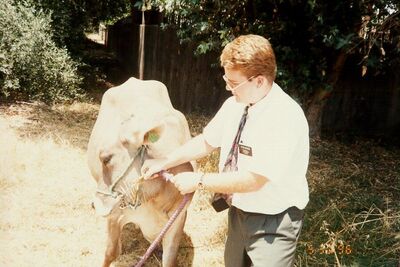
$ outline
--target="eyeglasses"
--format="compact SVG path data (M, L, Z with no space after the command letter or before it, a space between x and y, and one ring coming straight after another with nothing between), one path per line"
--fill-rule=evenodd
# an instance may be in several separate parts
M227 79L226 75L223 75L223 78L226 83L226 89L230 91L232 91L236 89L244 84L248 82L252 79L258 75L254 75L249 78L246 80L233 87L229 84L233 82L230 82L228 78Z

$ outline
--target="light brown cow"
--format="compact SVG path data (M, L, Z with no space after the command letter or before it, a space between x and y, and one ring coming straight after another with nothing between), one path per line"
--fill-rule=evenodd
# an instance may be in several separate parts
M108 239L103 266L108 266L119 256L121 249L121 241L120 237L123 226L127 223L132 222L139 226L145 238L150 242L155 239L183 198L173 184L162 179L156 179L144 181L139 180L141 167L145 159L152 158L156 159L164 157L175 148L190 139L190 134L187 122L183 114L173 108L165 85L157 81L143 81L131 78L121 85L110 89L103 96L98 117L91 134L88 146L88 162L91 173L98 184L93 203L97 213L108 218ZM166 267L174 266L186 216L186 208L178 217L166 234L162 241L163 253L162 265ZM188 163L177 167L170 171L174 173L193 170L192 165Z

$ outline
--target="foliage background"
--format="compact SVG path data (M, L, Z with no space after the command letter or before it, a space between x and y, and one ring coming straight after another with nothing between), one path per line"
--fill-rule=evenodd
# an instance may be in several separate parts
M72 100L82 98L87 85L88 80L92 81L89 76L95 76L98 69L89 67L86 56L87 43L85 35L85 31L96 29L100 21L111 22L129 13L129 1L100 1L84 0L78 1L66 0L62 1L40 0L36 1L32 0L4 0L0 10L0 93L2 99L27 100L40 100L48 103Z
M10 0L5 0L0 8L0 94L4 97L9 97L23 99L38 99L47 102L61 101L73 98L80 97L82 92L80 90L81 78L78 74L78 69L79 63L71 58L68 51L65 48L57 46L53 39L53 30L51 26L51 19L49 14L30 6L14 3Z

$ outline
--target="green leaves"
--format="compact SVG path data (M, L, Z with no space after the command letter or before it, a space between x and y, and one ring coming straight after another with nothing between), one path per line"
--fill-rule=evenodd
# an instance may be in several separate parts
M212 46L213 45L209 42L203 42L205 41L201 42L197 47L196 50L196 54L204 54L210 51Z
M5 0L4 5L0 6L0 34L1 38L0 45L0 95L7 97L14 96L12 97L27 99L39 99L48 102L60 101L81 95L79 87L81 79L77 73L78 63L71 59L66 49L57 47L52 39L51 22L50 15L36 9L17 4L10 0Z
M133 6L139 10L143 11L150 10L151 10L152 6L151 5L151 1L148 1L145 0L141 1L136 1L136 2Z
M339 50L340 49L351 44L354 37L355 37L355 33L350 33L343 38L341 37L337 38L337 43L336 41L335 49Z

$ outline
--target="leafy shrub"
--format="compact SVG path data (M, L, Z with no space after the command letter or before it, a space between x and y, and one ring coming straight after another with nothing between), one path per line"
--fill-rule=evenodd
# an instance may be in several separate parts
M35 7L36 10L42 10L47 13L50 13L49 18L50 18L49 25L53 30L52 35L52 39L56 44L58 46L65 46L70 52L77 53L81 47L80 46L85 37L84 36L84 31L88 22L85 13L85 7L84 3L77 4L72 1L34 0L23 0L30 6Z
M66 49L57 47L52 38L53 34L50 24L51 22L50 15L34 8L15 3L11 0L5 0L0 7L0 95L7 97L22 99L37 99L47 102L51 102L69 99L81 96L81 92L79 87L82 79L77 72L79 64L71 59Z
M90 0L68 1L40 0L13 0L15 1L24 2L31 6L33 6L50 14L51 18L51 26L53 30L53 39L58 46L65 46L73 56L81 57L81 52L86 48L83 44L85 39L84 31L92 31L98 27L100 21L109 22L116 21L117 18L123 17L130 13L130 0L100 0L94 1Z

